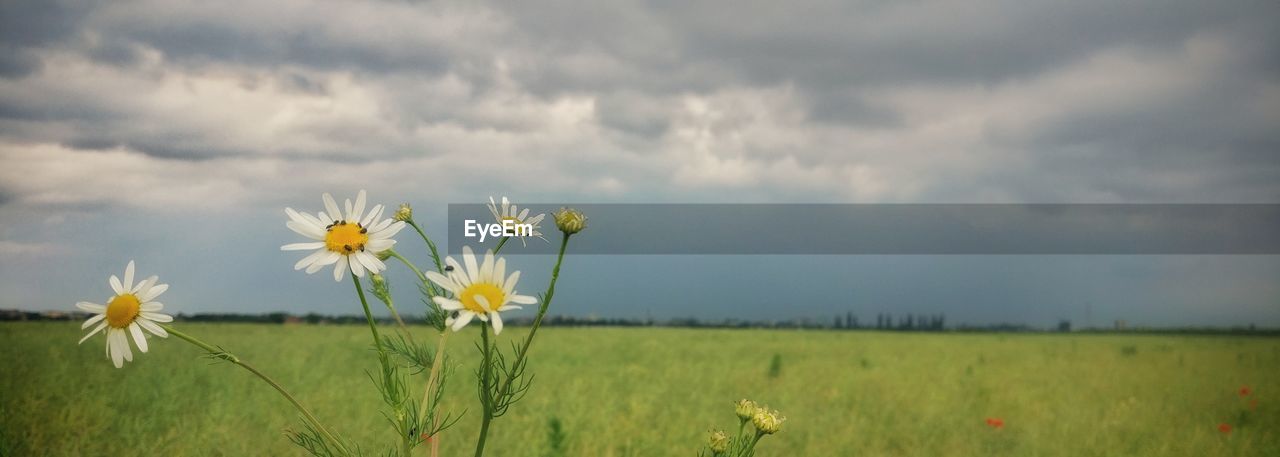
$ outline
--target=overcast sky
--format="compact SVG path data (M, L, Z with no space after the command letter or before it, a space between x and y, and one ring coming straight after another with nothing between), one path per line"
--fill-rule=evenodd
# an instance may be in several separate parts
M137 258L140 274L157 274L172 285L165 304L174 311L273 311L355 313L348 284L291 270L297 256L277 248L298 238L285 228L284 206L319 211L322 191L343 198L365 187L375 203L413 202L432 234L443 237L444 205L504 195L531 202L804 202L1276 203L1280 195L1280 3L1269 1L1104 1L558 2L77 2L0 1L0 256L0 308L70 309L75 301L105 299L107 277ZM825 321L838 312L947 313L951 322L1129 321L1154 324L1280 324L1280 261L1275 256L883 257L592 257L569 259L554 312L599 316L811 317ZM545 287L549 259L530 256L512 260L526 271L520 290L528 294ZM403 231L400 250L425 263L419 243ZM409 278L393 270L404 303L416 303Z

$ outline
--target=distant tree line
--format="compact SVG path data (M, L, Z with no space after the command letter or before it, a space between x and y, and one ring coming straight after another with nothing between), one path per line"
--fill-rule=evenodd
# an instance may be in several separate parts
M877 314L875 324L862 324L852 312L836 315L830 323L824 323L807 318L778 320L749 320L739 319L705 320L689 317L662 320L625 318L607 318L552 315L544 318L543 326L578 327L649 327L790 329L931 332L1072 332L1070 321L1062 320L1053 327L1039 328L1020 323L1001 323L977 325L961 324L947 327L944 314L908 314L896 316L885 313ZM174 316L176 321L282 324L365 324L364 315L329 315L314 313L299 315L282 312L272 312L263 314L229 313L180 313ZM1226 328L1218 327L1166 327L1160 328L1126 327L1076 329L1075 333L1127 333L1280 335L1280 329L1259 328L1251 325ZM0 321L82 321L91 315L78 311L26 311L0 308ZM525 326L532 324L532 317L512 317L505 320L508 325ZM423 324L422 319L404 315L408 324ZM390 316L375 319L381 324L393 324Z

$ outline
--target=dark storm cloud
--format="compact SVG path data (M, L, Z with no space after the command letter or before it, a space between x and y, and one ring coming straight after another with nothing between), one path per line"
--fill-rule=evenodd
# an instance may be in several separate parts
M544 128L539 114L507 114L501 101L484 108L479 101L527 98L548 104L564 96L590 97L597 124L618 134L608 137L620 151L645 155L676 131L684 97L785 89L784 98L803 114L795 123L771 127L795 137L775 147L749 139L738 153L762 168L784 156L805 168L876 166L866 156L923 155L910 140L926 127L893 97L908 90L970 91L975 114L1009 90L1035 84L1117 50L1136 65L1164 59L1173 62L1148 75L1152 86L1183 78L1173 95L1120 101L1077 99L1031 121L987 120L982 144L955 144L955 155L1001 149L965 176L920 169L887 174L894 179L911 174L925 198L986 193L971 182L981 180L999 194L1042 195L1045 200L1071 199L1090 192L1034 190L1039 182L1053 181L1138 200L1185 199L1189 186L1216 184L1217 200L1265 200L1280 194L1271 182L1279 173L1275 151L1280 139L1272 127L1280 114L1267 100L1280 79L1280 6L1272 2L1057 2L988 0L980 2L633 2L468 4L379 2L345 3L287 1L265 6L254 2L220 6L196 3L5 2L0 34L0 75L28 79L54 56L77 56L155 79L177 72L198 76L228 72L248 91L267 89L323 97L334 95L333 78L349 74L381 104L364 123L332 122L289 130L316 141L294 141L261 148L271 155L342 158L352 149L349 138L371 138L363 151L375 157L399 157L424 127L450 124L474 132L525 134ZM129 107L97 95L122 90L114 87L73 95L50 89L41 94L15 85L0 95L0 131L12 137L96 149L121 146L158 157L195 159L260 153L226 132L213 133L148 112L148 104ZM755 129L753 113L741 113L731 99L712 132L731 136L733 129ZM871 151L844 145L863 130L902 136L900 151L879 140ZM419 89L421 83L455 77L458 87L449 93ZM1093 65L1086 76L1104 78L1133 70L1104 64ZM1209 57L1194 55L1205 40L1216 46ZM1195 65L1220 65L1187 78ZM1195 173L1199 182L1170 182ZM1026 105L1061 103L1050 97Z

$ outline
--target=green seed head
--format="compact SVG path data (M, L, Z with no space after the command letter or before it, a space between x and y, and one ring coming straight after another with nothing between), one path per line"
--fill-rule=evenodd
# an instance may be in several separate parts
M742 420L751 420L759 408L755 402L747 399L742 399L735 403L735 414Z
M716 454L727 452L729 445L729 438L723 431L717 430L718 431L711 432L708 439L708 447Z
M402 203L393 215L393 219L397 221L408 221L412 220L413 216L413 212L411 206L406 203Z
M585 228L587 223L587 217L578 210L569 208L562 207L553 214L557 226L563 233L571 235L579 232Z
M780 430L782 422L785 421L785 417L780 417L777 411L770 411L766 407L758 409L751 419L753 425L759 433L766 434L773 434Z

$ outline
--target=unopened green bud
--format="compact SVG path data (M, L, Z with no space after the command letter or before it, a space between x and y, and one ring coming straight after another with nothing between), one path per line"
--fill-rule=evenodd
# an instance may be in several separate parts
M780 417L777 411L770 411L767 407L758 409L751 419L753 425L760 434L773 434L780 430L781 424L785 421L785 417Z
M562 207L553 214L557 227L564 233L570 235L578 233L586 227L587 221L587 217L578 210L570 208Z
M411 221L413 217L413 212L411 206L407 203L402 203L393 215L393 219L397 221Z
M373 289L372 292L377 298L385 303L390 303L391 301L388 282L382 274L371 274L371 280Z
M751 420L759 408L755 402L747 399L742 399L735 403L735 413L742 421Z
M730 439L723 431L717 430L718 431L711 432L708 439L708 446L714 454L720 454L727 451L730 443Z
M393 251L390 249L386 249L375 253L375 257L384 262L391 258Z

